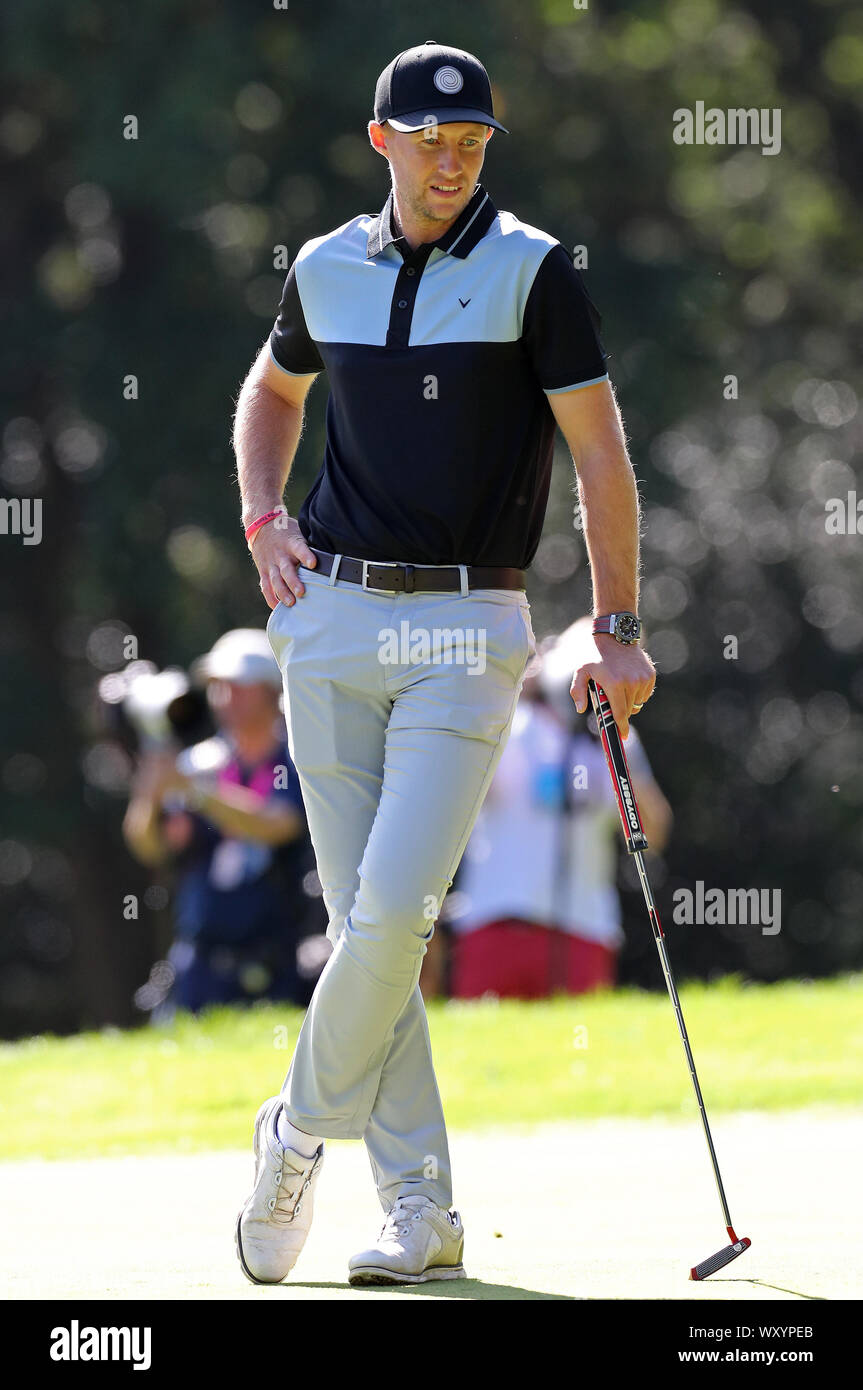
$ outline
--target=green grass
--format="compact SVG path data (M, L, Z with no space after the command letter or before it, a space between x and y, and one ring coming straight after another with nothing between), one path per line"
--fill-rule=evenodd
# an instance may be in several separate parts
M183 1018L169 1028L93 1033L65 1039L42 1037L0 1047L0 1157L61 1157L247 1146L257 1104L281 1086L302 1016L296 1009L262 1007L251 1010L217 1010L198 1020ZM429 1010L437 1072L451 1128L607 1116L691 1116L696 1110L673 1014L667 996L628 991L537 1003L434 1003ZM863 975L833 981L744 987L733 980L683 990L682 1001L708 1110L787 1109L817 1104L859 1105L863 1070Z

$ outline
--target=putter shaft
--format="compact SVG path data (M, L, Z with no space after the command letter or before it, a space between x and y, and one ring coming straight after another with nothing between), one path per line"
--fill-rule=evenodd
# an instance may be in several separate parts
M588 683L588 691L597 722L615 793L628 852L635 861L668 993L672 1003L698 1105L723 1214L724 1222L731 1244L692 1269L690 1277L694 1279L706 1278L742 1253L751 1243L748 1238L739 1239L734 1231L691 1047L676 986L666 948L664 935L644 863L643 853L649 846L643 830L621 738L606 695L591 678Z

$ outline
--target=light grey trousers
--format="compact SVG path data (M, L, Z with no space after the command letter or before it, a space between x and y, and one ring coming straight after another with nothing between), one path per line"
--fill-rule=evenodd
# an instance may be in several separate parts
M299 774L334 947L308 1008L281 1095L288 1120L307 1133L333 1138L364 1138L382 1207L387 1212L398 1196L420 1193L444 1208L452 1203L451 1171L444 1118L432 1061L427 1019L417 979L433 928L508 736L525 669L536 647L525 593L487 588L466 593L392 595L363 589L299 567L306 592L291 608L280 604L271 614L267 634L283 675L290 752Z

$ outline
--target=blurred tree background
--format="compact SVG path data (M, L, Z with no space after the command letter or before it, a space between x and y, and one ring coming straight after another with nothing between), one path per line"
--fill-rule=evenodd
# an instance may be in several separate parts
M189 663L228 627L266 622L240 528L229 431L236 390L273 321L284 276L273 257L384 203L389 173L366 139L376 75L397 51L430 37L477 52L492 74L497 112L512 133L491 141L482 178L498 206L588 252L587 283L597 304L645 504L643 612L660 683L638 726L677 816L672 846L652 870L680 975L811 976L860 967L863 642L860 536L829 533L825 503L855 491L860 437L860 107L863 100L863 14L851 0L724 3L713 0L590 1L585 10L563 0L441 0L421 16L392 0L360 6L341 0L151 0L145 5L88 0L62 7L8 0L3 12L0 130L3 421L0 499L43 499L42 543L0 535L2 661L0 1035L135 1022L134 994L168 940L167 894L128 857L119 833L131 763L100 725L96 687L103 674L123 668L126 634L158 665ZM528 584L537 636L559 629L588 608L590 590L568 456L561 445L545 536ZM782 931L671 925L672 892L700 879L712 887L782 887ZM757 146L675 144L673 112L705 107L781 109L781 152L768 156ZM320 465L327 384L317 381L287 500L295 511ZM624 981L661 985L641 901L628 885ZM137 921L123 917L127 894L142 904Z

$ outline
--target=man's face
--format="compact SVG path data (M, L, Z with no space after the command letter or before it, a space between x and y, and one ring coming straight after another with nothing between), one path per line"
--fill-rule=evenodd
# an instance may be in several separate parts
M373 146L388 159L399 207L429 228L454 221L472 197L483 164L486 143L493 129L481 123L468 122L431 125L418 132L400 132L387 125L369 122L369 134Z
M271 686L264 683L245 684L213 678L208 684L207 692L210 705L219 727L228 732L240 733L249 728L257 728L267 719L273 719L278 711L278 695Z

